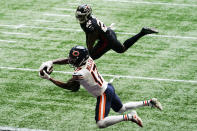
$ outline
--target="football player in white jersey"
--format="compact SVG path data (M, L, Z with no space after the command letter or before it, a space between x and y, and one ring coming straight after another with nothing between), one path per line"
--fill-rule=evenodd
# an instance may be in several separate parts
M115 92L113 85L105 81L101 75L98 71L96 65L93 60L89 55L88 51L85 47L81 46L74 46L70 51L68 59L69 59L69 62L75 69L72 80L77 81L79 81L81 85L83 85L86 90L97 99L96 107L95 112L95 120L99 128L105 128L114 124L124 121L131 121L135 123L141 127L143 127L141 118L140 118L134 110L127 114L122 114L124 112L128 110L134 109L139 107L148 106L154 107L159 109L162 110L162 107L160 103L156 98L152 98L151 100L135 102L129 102L125 104L123 104ZM49 80L55 84L56 85L62 88L67 86L68 83L66 83L56 80L55 79L50 77L51 76L45 72L47 71L43 71L44 74L39 76L42 78ZM112 116L108 116L109 112L111 107L115 112L121 113L121 114Z

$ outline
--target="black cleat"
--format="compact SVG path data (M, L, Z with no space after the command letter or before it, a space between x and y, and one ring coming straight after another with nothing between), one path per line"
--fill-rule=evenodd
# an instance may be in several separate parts
M148 34L159 33L159 32L154 29L149 28L147 27L143 27L141 31L141 33L142 33L146 35Z

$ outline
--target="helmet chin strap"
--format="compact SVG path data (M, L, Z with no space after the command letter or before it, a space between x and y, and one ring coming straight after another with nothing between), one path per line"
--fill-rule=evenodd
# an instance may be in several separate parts
M79 66L82 66L85 61L84 62L85 58L83 58L83 59L79 64Z
M79 21L81 20L78 21L82 24L88 21L87 15L83 21Z
M80 23L82 24L86 22L86 20L82 21L79 20Z

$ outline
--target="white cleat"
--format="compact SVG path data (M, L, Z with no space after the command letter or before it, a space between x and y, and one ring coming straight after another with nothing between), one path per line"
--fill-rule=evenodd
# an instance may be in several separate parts
M159 110L163 110L161 103L155 98L152 98L150 101L150 105L155 108L158 108Z
M132 118L130 120L135 123L141 127L143 127L141 118L137 115L137 112L133 110L132 112L128 114L129 116L129 118Z

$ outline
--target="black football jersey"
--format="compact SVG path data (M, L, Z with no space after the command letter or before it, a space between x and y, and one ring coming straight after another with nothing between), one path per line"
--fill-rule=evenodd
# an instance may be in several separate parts
M102 33L106 33L107 29L107 26L104 25L103 22L102 22L96 18L95 17L91 17L88 21L82 24L80 24L81 27L86 34L96 32Z

